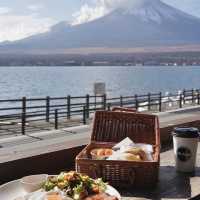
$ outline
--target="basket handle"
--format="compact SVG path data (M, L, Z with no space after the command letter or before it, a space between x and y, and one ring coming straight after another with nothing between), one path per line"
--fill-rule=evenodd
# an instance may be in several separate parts
M95 164L91 164L93 165L90 165L89 169L92 175L92 177L94 177L96 179L100 177L101 177L101 171L99 166Z
M118 107L114 107L113 106L112 111L117 112L115 111L120 112L133 112L133 113L137 112L137 110L132 108Z

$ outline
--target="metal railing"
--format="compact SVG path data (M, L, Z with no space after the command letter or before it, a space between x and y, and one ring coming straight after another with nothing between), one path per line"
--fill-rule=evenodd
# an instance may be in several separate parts
M84 96L79 96L73 97L69 95L65 97L51 97L47 96L46 98L28 98L24 97L20 99L16 99L0 100L0 130L7 130L12 126L17 129L18 127L18 132L22 134L26 134L26 129L30 127L35 127L39 126L44 128L50 126L52 130L52 128L59 129L59 124L63 124L67 126L73 123L81 123L86 124L92 113L93 113L97 110L103 110L110 109L114 106L129 107L135 108L136 110L141 111L159 112L174 108L181 108L188 105L196 105L200 104L200 89L191 90L185 90L177 92L173 94L163 95L161 92L157 93L149 93L144 95L122 96L110 98L105 95L99 96L94 96L88 94Z

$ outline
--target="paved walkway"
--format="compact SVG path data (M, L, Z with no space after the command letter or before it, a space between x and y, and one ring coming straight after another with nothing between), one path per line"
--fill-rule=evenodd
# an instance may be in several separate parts
M15 138L11 138L5 139L0 140L0 143L3 148L0 148L0 163L16 160L42 154L58 151L65 149L73 148L74 147L88 144L88 143L90 139L90 134L89 127L88 125L86 126L81 126L70 128L60 130L44 132L41 132L27 136L19 136Z
M88 143L90 139L90 135L91 133L90 129L90 125L84 125L82 126L73 127L69 128L65 128L58 130L47 131L34 133L27 135L20 136L0 139L0 163L19 159L37 155L70 148L83 145ZM180 109L156 114L159 116L160 123L160 127L162 128L174 125L178 125L184 123L195 121L200 119L200 106L195 106L184 109Z

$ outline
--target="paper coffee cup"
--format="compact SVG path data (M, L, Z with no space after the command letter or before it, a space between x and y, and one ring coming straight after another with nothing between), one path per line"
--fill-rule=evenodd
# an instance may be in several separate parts
M175 128L173 134L174 154L175 156L176 170L182 172L193 172L195 169L196 160L196 156L199 138L199 133L198 129L194 128Z

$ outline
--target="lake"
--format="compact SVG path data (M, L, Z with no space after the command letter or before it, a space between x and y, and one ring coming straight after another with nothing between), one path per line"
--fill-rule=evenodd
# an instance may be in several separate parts
M93 94L93 86L94 82L105 82L108 95L113 96L125 95L144 94L150 92L158 92L160 91L165 92L167 91L172 92L184 89L200 88L200 67L197 66L193 67L148 67L142 66L144 67L0 67L0 99L4 99L21 98L22 96L33 97L55 96L60 97L69 95L76 96L88 94Z

